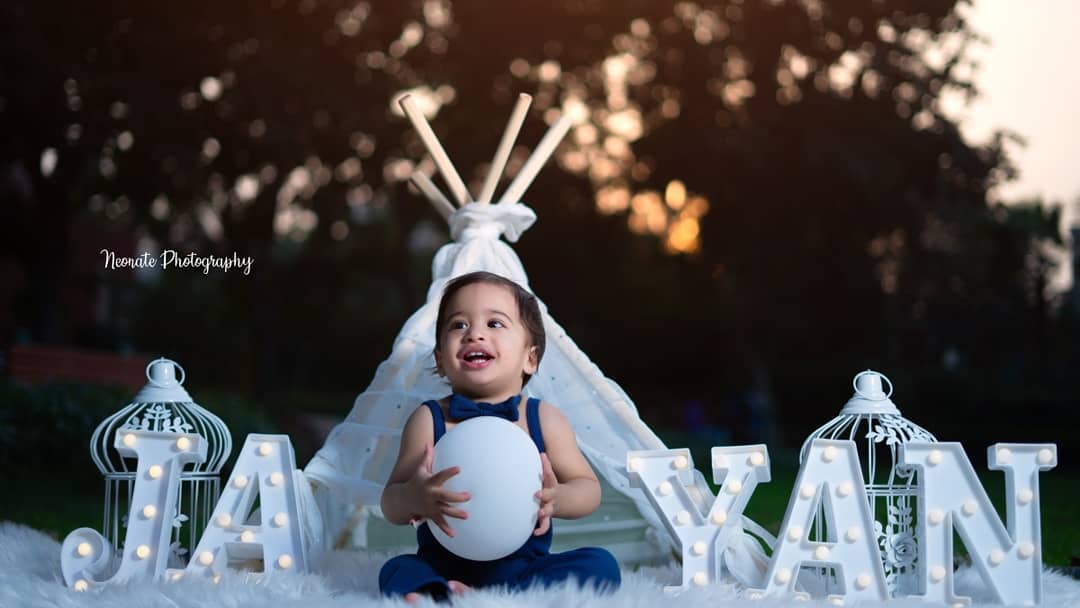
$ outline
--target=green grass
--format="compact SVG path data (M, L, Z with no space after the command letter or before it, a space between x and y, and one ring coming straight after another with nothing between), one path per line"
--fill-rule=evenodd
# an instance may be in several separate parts
M73 530L80 527L89 527L102 532L103 514L104 482L91 486L86 483L59 482L45 477L22 477L5 480L5 492L8 497L0 509L0 520L14 521L41 531L60 541Z

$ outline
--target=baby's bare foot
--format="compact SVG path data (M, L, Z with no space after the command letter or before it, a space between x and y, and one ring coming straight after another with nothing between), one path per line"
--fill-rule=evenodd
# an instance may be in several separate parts
M409 592L404 597L405 602L411 605L414 605L420 602L422 598L421 594L414 592Z
M448 581L448 586L450 590L453 594L460 595L472 590L472 588L460 581L454 580Z

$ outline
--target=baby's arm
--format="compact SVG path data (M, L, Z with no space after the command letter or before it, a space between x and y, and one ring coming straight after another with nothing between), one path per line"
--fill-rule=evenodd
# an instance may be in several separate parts
M417 519L430 519L451 537L453 532L446 520L447 516L463 519L467 518L466 512L449 504L469 500L468 492L452 492L442 488L442 484L460 471L459 467L451 467L433 474L432 469L433 452L432 441L434 432L431 412L422 405L409 416L402 433L398 457L381 497L381 509L386 520L395 524L405 524Z
M537 535L546 532L551 517L574 519L591 514L599 506L601 498L600 484L594 472L578 448L574 431L567 418L558 408L546 403L541 403L539 413L546 451L542 458L545 474L544 489L540 491L541 507Z

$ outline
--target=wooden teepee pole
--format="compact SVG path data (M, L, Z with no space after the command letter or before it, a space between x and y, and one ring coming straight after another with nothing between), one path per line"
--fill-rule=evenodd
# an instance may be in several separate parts
M523 93L519 96L496 152L480 193L479 201L486 203L492 202L493 195L497 184L504 170L514 144L525 118L532 99L529 95Z
M405 114L410 120L424 144L432 156L437 168L443 176L459 206L471 202L466 186L447 155L423 114L416 105L410 95L405 95L398 101Z
M571 119L563 114L545 134L532 154L528 159L500 199L499 204L518 202L539 171L549 158L559 143L565 136L572 125Z

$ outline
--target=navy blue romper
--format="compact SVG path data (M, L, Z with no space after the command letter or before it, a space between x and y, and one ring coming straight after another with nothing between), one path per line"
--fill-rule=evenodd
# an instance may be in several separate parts
M524 589L534 585L547 586L572 578L580 584L594 586L602 590L613 590L621 584L621 576L617 562L609 552L601 548L588 547L555 554L550 553L553 534L552 527L543 535L530 537L521 548L506 557L490 561L473 561L455 555L443 547L430 532L428 521L417 527L418 550L416 554L398 555L382 566L379 577L380 590L384 595L397 596L412 592L428 593L438 598L447 596L449 580L458 580L472 587L504 586L512 590ZM539 420L539 399L532 398L527 401L526 412L529 433L540 453L546 452ZM443 410L436 401L428 401L423 404L430 409L434 423L434 441L438 441L446 431Z

